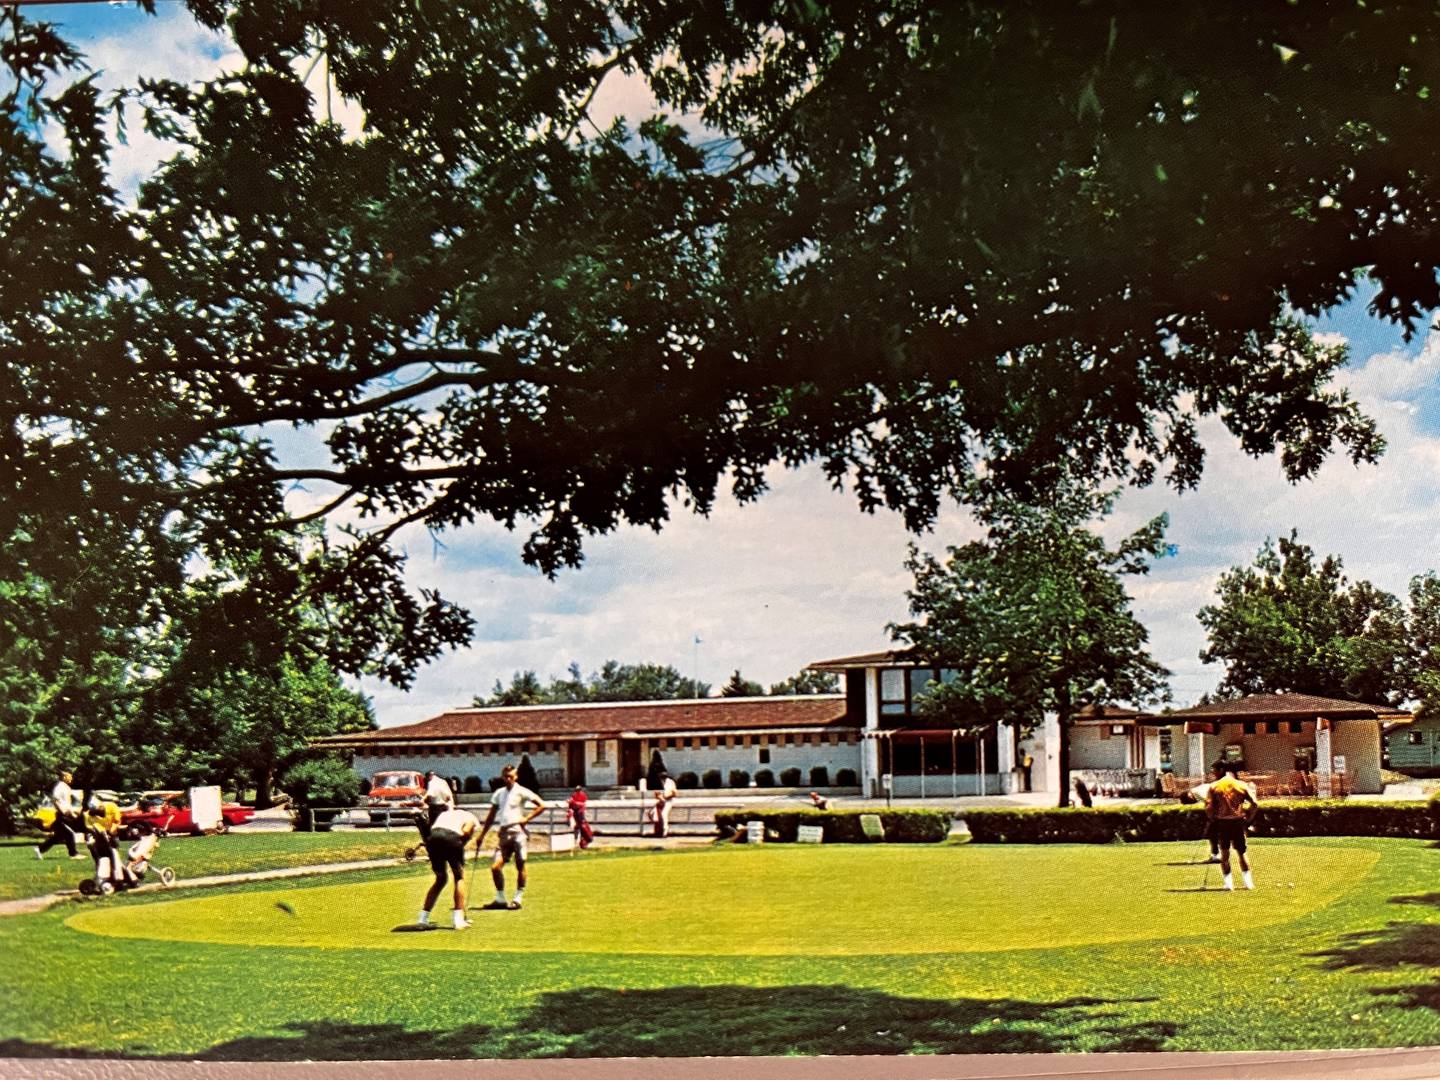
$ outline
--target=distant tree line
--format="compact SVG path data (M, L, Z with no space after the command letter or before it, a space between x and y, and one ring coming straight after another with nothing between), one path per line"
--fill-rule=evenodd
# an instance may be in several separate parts
M477 707L486 707L631 701L696 699L710 696L711 685L683 675L672 666L647 663L626 664L608 659L599 670L584 676L578 663L571 663L565 677L555 677L543 683L534 670L516 671L507 686L497 679L490 694L474 696L472 704ZM768 695L835 693L839 681L832 675L803 671L770 686ZM760 683L744 678L737 668L720 691L721 696L762 696L768 694Z

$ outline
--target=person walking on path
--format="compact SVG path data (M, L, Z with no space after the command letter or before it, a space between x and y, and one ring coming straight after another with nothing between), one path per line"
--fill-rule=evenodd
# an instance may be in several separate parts
M588 820L587 814L588 796L583 786L578 784L566 804L571 827L578 845L582 849L587 848L593 839L593 829Z
M1023 792L1028 793L1032 791L1032 770L1034 760L1032 754L1027 751L1022 754L1019 765L1021 776Z
M518 783L516 767L507 764L501 771L502 786L492 794L490 809L477 841L477 851L493 824L497 824L498 846L491 865L492 879L496 889L495 899L485 908L519 910L523 904L523 895L527 882L527 824L547 808L548 804L536 794ZM515 861L517 886L512 899L507 904L504 892L504 864L511 859Z
M427 893L418 920L419 925L429 927L431 911L447 881L447 874L453 876L453 928L460 931L472 925L465 917L465 890L464 877L465 845L479 826L478 818L467 811L451 808L440 813L431 824L424 843L434 875L434 880Z
M677 785L668 772L663 772L661 776L662 784L658 793L657 812L657 834L662 837L668 837L670 833L669 826L670 815L678 792Z
M39 845L34 848L36 859L43 859L46 851L59 842L65 844L71 860L85 857L77 851L76 834L82 826L79 817L80 809L77 796L70 785L74 776L67 770L61 770L50 796L55 813L50 835Z
M1229 891L1234 889L1230 854L1232 847L1237 854L1245 889L1253 889L1254 885L1247 854L1246 830L1260 808L1251 790L1237 778L1241 763L1226 760L1223 764L1225 775L1211 785L1206 797L1206 812L1211 821L1219 843L1223 888Z
M103 800L91 794L87 807L85 818L85 826L90 838L91 854L95 862L95 879L97 884L106 879L115 890L133 887L139 882L120 859L117 840L121 822L121 812L114 802Z

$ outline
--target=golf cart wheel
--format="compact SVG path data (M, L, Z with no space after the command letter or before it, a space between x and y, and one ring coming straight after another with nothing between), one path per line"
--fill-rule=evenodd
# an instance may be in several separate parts
M90 896L95 895L98 891L96 883L93 879L85 879L80 882L78 887L81 894L85 896Z
M167 866L159 869L158 873L161 884L165 887L171 887L177 878L172 868Z
M113 884L107 880L103 882L99 883L99 891L102 896L110 896L115 892L115 888Z
M404 857L407 863L415 861L417 854L417 849L413 847L410 847L405 850Z
M136 822L124 828L122 835L127 839L132 840L136 840L140 839L154 831L152 826L146 822Z

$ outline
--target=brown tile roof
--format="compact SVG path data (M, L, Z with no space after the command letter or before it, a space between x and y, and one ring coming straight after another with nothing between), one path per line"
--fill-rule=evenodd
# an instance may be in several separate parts
M844 695L802 695L790 696L480 708L454 710L422 722L345 735L332 736L316 741L329 745L358 745L377 742L503 738L507 739L607 735L630 731L639 734L739 730L806 728L820 730L859 727L857 722L847 722Z
M1386 705L1376 705L1295 693L1249 695L1243 698L1214 702L1155 716L1156 720L1186 721L1197 720L1229 721L1310 717L1323 716L1334 719L1353 719L1360 718L1394 720L1408 715L1405 711Z
M1115 705L1099 705L1089 704L1075 711L1072 719L1077 722L1117 722L1134 721L1142 715L1137 709Z
M875 666L902 665L913 665L923 663L912 648L908 648L889 650L819 661L806 665L808 669L822 671L837 671Z

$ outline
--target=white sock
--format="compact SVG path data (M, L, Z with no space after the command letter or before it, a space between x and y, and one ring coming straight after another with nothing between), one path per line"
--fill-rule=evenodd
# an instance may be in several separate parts
M514 900L518 902L522 900L523 895L524 891L523 887L518 889L517 889L514 895Z
M1226 890L1232 890L1234 889L1232 874L1225 874L1223 878L1223 888Z
M1246 870L1242 872L1242 879L1244 884L1247 889L1254 889L1254 883L1250 870Z
M418 917L417 922L420 925L429 925L430 921L430 912L427 910L421 910Z
M500 888L495 895L495 902L502 904L506 903L506 900L503 888Z
M461 926L466 921L464 910L458 908L453 910L453 924L457 927Z

